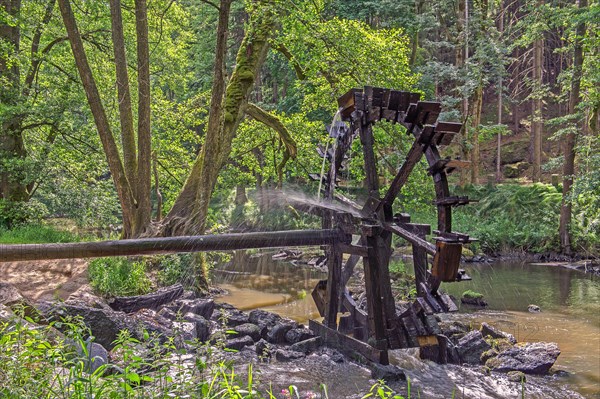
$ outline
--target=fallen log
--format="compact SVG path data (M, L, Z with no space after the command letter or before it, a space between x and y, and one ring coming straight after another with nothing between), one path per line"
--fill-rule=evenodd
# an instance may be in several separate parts
M157 310L164 304L169 303L182 296L184 292L183 286L180 283L162 288L155 292L142 295L127 297L116 297L108 304L113 310L122 311L128 313L132 313L142 309L150 309Z
M190 252L219 251L242 249L269 248L297 246L331 245L336 242L350 243L351 236L345 234L337 230L314 230L259 232L230 234L134 239L107 241L52 244L32 244L0 245L0 262L102 257L113 256L124 256Z

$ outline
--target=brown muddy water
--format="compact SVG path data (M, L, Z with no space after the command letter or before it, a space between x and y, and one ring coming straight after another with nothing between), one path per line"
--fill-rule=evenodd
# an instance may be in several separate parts
M529 377L524 387L493 375L488 377L472 369L450 365L442 366L420 360L414 350L392 351L392 361L404 369L412 382L413 393L420 392L420 398L519 398L525 388L526 398L565 398L574 396L564 389L573 389L588 398L600 398L600 279L576 271L558 267L505 262L482 265L463 265L473 281L442 285L443 290L458 298L469 289L482 293L489 305L484 311L461 305L460 314L451 316L471 321L475 326L485 321L513 334L520 341L550 341L558 343L562 353L553 369L567 372L548 377ZM252 255L237 253L229 263L216 267L213 273L213 282L229 293L217 299L245 310L261 308L301 322L320 318L310 293L319 279L326 278L326 274L308 266L272 260L273 252ZM369 375L359 368L344 370L343 384L339 379L339 374L304 366L300 363L296 366L298 378L325 383L340 397L349 397L352 390L346 391L343 387L364 387L369 385ZM530 313L527 309L529 304L539 305L542 313ZM408 260L406 267L409 272L412 268ZM272 370L273 377L277 375L276 370Z

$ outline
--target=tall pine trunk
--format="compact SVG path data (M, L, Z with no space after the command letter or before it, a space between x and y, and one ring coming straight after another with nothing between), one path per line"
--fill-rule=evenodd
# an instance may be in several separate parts
M566 254L572 253L572 244L570 228L572 213L572 208L571 201L569 197L573 184L575 172L575 149L577 136L575 132L571 131L566 136L563 145L564 164L563 167L563 182L562 203L560 215L559 233L561 249ZM573 65L573 70L569 100L569 106L568 110L569 114L574 115L578 114L578 106L580 102L580 86L582 74L582 68L584 59L583 52L583 39L586 27L584 22L578 22L576 29L576 36L574 44ZM581 9L587 7L587 0L578 0L578 8ZM577 119L577 128L581 128L583 117L578 115Z
M543 38L538 38L534 41L533 48L533 89L532 98L532 131L533 157L532 180L538 183L541 179L542 149L543 109L541 90L543 83L543 72L542 68L543 62Z

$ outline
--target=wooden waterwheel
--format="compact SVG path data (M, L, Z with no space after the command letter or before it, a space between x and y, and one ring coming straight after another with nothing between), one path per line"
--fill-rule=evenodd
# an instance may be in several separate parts
M470 203L467 197L450 196L447 175L454 169L468 166L468 162L441 158L437 147L448 145L460 130L462 124L437 121L442 106L437 102L420 101L420 94L372 87L353 89L338 99L342 123L333 123L329 130L330 136L335 137L335 143L327 154L320 149L320 154L330 160L330 167L324 181L324 199L330 203L340 202L353 211L338 211L326 206L310 209L321 214L324 229L338 228L349 234L361 237L355 244L338 243L327 247L328 279L320 282L312 294L324 322L311 321L310 326L329 344L359 352L369 359L384 364L388 363L388 349L420 347L422 357L446 363L446 338L442 335L434 314L458 310L449 296L439 291L441 282L459 281L467 278L459 269L462 245L471 241L468 235L452 232L452 208ZM425 239L431 232L431 225L411 223L409 214L393 214L392 205L413 169L424 155L435 187L438 228L433 231L433 243ZM414 141L387 192L381 198L374 148L373 125L382 121L402 124ZM395 233L412 245L418 297L406 308L397 308L392 293L389 272L389 264L392 251L392 237ZM336 191L336 182L346 154L355 138L360 139L362 146L368 198L362 207ZM346 287L356 265L362 257L365 277L366 309L359 309ZM344 264L343 253L351 254Z

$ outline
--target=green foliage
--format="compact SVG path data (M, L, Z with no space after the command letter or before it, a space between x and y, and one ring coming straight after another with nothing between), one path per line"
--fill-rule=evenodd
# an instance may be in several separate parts
M5 229L0 227L0 243L5 244L23 244L46 243L55 243L76 242L81 240L81 237L66 231L59 230L53 227L44 225L31 224L16 227L12 229Z
M194 265L193 254L174 254L170 255L155 256L151 263L155 264L159 271L158 277L160 285L171 285L177 283L181 283L185 288L190 289L195 288L195 274L193 269Z
M483 294L470 290L468 290L462 293L462 297L470 299L479 299L483 298Z
M537 184L526 186L505 184L494 187L485 186L477 187L468 187L464 191L454 190L459 195L466 195L474 199L479 199L479 203L459 208L454 213L455 217L454 226L457 231L463 231L479 239L480 249L487 253L497 253L518 251L535 252L558 250L558 225L561 197L561 193L553 185Z
M146 273L146 262L143 260L133 260L123 257L114 257L110 258L102 258L96 259L90 262L88 268L88 272L91 286L100 293L105 296L128 296L148 293L152 287L151 282Z
M35 224L40 223L43 217L47 216L48 211L45 205L36 200L32 200L27 202L21 201L11 201L0 198L0 228L4 228L6 229L20 226L28 224Z

